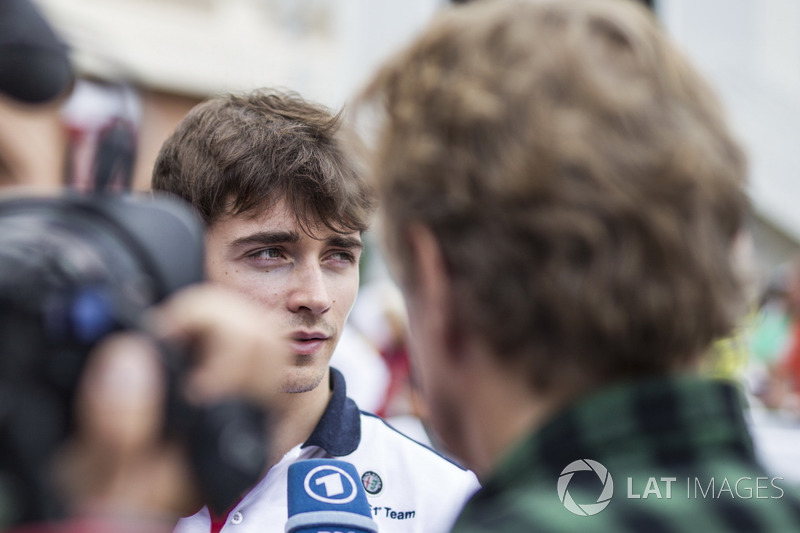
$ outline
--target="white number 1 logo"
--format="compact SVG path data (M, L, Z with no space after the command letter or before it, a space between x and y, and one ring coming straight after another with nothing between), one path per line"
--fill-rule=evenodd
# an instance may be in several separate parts
M354 500L357 495L357 486L355 481L351 475L346 471L336 466L330 465L321 465L312 469L306 474L304 482L304 487L306 494L312 498L325 503L338 504L346 504ZM325 492L324 496L322 493L323 489Z
M342 481L341 475L337 473L333 473L328 475L321 477L316 480L316 485L324 485L327 497L331 497L336 496L344 493L344 489Z

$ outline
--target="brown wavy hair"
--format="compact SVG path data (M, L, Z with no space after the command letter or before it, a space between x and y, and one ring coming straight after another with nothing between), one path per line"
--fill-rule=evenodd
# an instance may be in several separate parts
M382 68L359 100L357 115L378 117L372 173L384 211L385 242L401 283L414 290L413 253L405 238L410 224L426 225L438 239L453 287L452 310L456 331L479 335L504 362L525 372L539 391L583 379L604 381L665 373L692 364L714 339L727 333L738 315L740 288L731 260L731 246L747 212L745 156L727 126L719 102L701 77L671 43L644 8L627 1L567 0L515 1L494 0L449 9L410 46Z
M173 193L193 205L207 224L211 224L222 216L244 213L257 214L284 198L306 231L319 223L339 233L367 230L374 207L374 196L342 134L340 115L290 92L260 90L241 95L231 94L211 98L192 109L162 146L153 171L152 186L154 190Z

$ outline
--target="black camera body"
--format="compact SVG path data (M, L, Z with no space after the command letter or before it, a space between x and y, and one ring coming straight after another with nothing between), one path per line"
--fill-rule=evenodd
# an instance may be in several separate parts
M49 481L48 463L53 452L71 431L75 390L87 356L96 343L113 331L138 329L143 312L175 291L203 280L203 227L192 211L180 202L164 197L105 196L91 197L67 194L56 197L7 197L0 199L0 529L13 524L57 518L62 511ZM179 392L180 377L191 361L187 354L177 354L174 347L163 347L162 356L168 382L165 437L176 437L184 443L206 504L213 510L222 512L261 477L266 461L265 415L259 409L242 402L228 402L201 408L188 405Z

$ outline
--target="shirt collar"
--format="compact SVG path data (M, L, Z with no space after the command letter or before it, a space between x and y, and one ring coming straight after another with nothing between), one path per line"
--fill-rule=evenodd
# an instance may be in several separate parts
M316 446L322 448L330 455L336 457L346 456L355 451L360 444L361 436L360 411L354 401L346 396L346 386L344 376L337 370L330 367L330 385L332 392L331 398L320 420L311 435L301 447Z

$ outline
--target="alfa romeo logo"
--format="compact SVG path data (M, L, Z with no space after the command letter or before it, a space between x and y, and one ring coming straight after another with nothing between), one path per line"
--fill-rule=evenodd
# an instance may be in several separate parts
M375 472L371 471L366 471L361 477L362 483L366 492L372 495L376 495L381 492L382 488L382 480L380 476Z
M613 495L613 481L611 476L603 465L591 459L582 459L570 463L561 473L558 480L557 489L558 495L560 500L567 510L577 515L584 516L591 516L597 514L608 506ZM603 484L603 488L596 502L591 504L577 504L571 496L568 490L568 486L574 474L579 471L593 471L601 482Z

